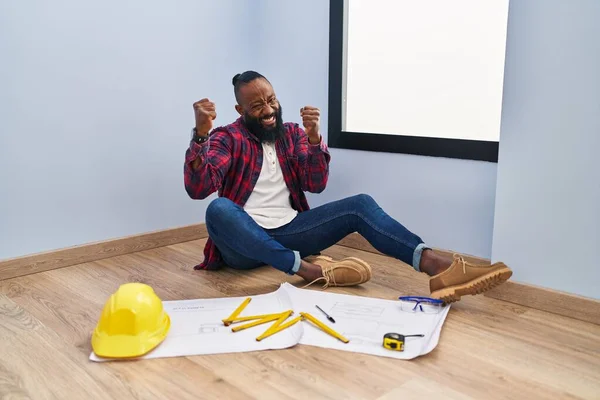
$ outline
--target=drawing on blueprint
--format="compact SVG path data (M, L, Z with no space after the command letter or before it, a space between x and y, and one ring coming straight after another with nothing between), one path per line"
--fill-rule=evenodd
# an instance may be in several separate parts
M343 335L368 337L373 334L377 332L379 328L380 323L373 321L363 321L359 324L355 323L347 324L342 321L340 321L343 331Z
M366 317L373 318L382 316L386 308L381 306L365 305L349 303L344 303L336 302L331 310L331 314L339 316L354 317Z
M177 337L186 336L192 336L200 334L203 335L207 335L227 333L230 329L221 324L215 323L198 324L198 323L186 323L182 324L178 324L177 329L171 332L169 336L179 336Z
M391 324L383 322L361 320L360 324L352 323L344 324L344 321L339 321L342 326L342 335L348 338L355 344L369 345L373 344L380 345L381 341L379 338L386 333L391 332L403 332L404 324Z
M225 331L228 329L222 329L220 328L224 328L223 324L201 324L198 330L198 333L203 334L219 333L221 331Z
M378 341L367 337L348 335L343 335L347 338L354 344L352 345L369 345L380 346L382 342L381 340Z
M193 314L195 313L190 313L185 319L172 319L172 328L169 336L191 336L201 334L201 335L212 334L221 334L231 330L219 322L202 320L198 320L198 317Z
M185 304L172 307L166 306L165 310L170 313L199 313L204 312L211 313L217 311L226 313L228 309L222 306L220 307L207 307L201 304Z

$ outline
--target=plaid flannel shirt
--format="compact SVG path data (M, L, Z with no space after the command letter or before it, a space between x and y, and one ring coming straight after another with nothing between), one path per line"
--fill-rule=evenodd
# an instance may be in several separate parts
M262 146L259 140L247 130L240 116L233 124L216 128L211 132L209 140L201 144L191 141L185 155L184 174L185 189L192 199L204 199L216 191L220 197L225 197L243 207L252 192L260 173L263 161ZM291 206L300 213L310 208L303 192L318 193L324 191L328 179L330 155L326 144L322 141L318 144L310 144L304 130L297 123L285 123L285 135L276 142L277 155L285 182L290 191ZM215 270L224 266L221 254L209 237L204 249L204 261L193 269ZM201 161L197 169L193 169L192 164L199 157Z

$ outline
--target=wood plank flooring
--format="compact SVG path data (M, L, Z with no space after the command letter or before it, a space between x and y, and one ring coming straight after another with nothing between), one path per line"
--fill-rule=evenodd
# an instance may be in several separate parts
M174 358L97 364L89 361L90 336L106 298L122 283L136 281L150 284L163 300L253 295L274 291L283 280L297 285L302 281L266 267L250 272L240 272L228 269L216 272L193 271L192 267L201 259L204 239L0 281L0 399L253 399L306 399L310 396L323 399L600 399L600 326L481 296L465 298L453 306L444 326L439 346L429 355L410 361L403 361L304 346L278 351ZM336 257L358 256L372 263L374 274L372 281L358 288L329 288L335 292L390 299L405 294L428 295L427 277L390 258L341 246L334 246L323 253Z

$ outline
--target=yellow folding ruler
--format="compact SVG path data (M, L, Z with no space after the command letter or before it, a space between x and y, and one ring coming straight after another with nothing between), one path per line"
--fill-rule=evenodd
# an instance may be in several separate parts
M343 342L347 343L350 341L311 315L303 312L298 317L294 318L289 321L284 323L294 312L289 310L279 313L240 317L239 316L250 302L252 298L246 298L238 308L236 308L230 316L221 321L227 326L238 322L253 321L246 324L240 325L232 328L232 332L236 332L270 322L274 322L264 333L256 338L258 342L293 325L302 320L307 320L311 322L316 326L325 332Z

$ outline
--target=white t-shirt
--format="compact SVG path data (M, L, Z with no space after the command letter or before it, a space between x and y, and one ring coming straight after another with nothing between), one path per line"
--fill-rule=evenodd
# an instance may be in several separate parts
M274 143L268 143L262 142L263 154L263 161L261 171L259 177L253 190L244 207L244 209L253 219L258 225L266 229L273 229L284 225L292 221L297 216L297 211L292 208L290 201L290 192L284 180L282 171L277 156L276 149Z

